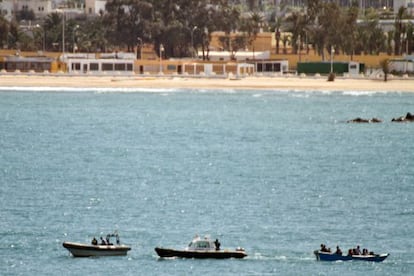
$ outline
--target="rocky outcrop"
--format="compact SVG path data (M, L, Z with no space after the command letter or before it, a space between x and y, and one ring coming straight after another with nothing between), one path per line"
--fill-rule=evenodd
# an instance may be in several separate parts
M358 117L351 120L348 120L347 123L378 123L382 122L382 120L377 118L367 119L362 118Z
M390 121L395 122L414 122L414 115L413 115L409 112L405 115L407 116L402 116L395 118L394 118Z

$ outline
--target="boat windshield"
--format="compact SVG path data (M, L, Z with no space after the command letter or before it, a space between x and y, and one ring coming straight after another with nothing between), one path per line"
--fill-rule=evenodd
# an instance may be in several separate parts
M210 249L210 245L209 241L195 241L197 242L193 242L190 244L190 248L191 247L195 249Z

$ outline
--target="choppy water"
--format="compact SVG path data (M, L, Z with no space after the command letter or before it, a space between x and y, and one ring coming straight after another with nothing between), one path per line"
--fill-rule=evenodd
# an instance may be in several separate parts
M414 110L414 94L404 93L300 92L269 91L125 90L93 90L35 91L31 89L2 90L0 98L0 275L141 275L345 275L355 273L370 275L414 274L414 202L414 124L398 124L389 122L393 118ZM242 260L159 260L153 250L154 246L184 247L195 234L209 234L220 239L223 248L245 247L249 257ZM122 242L133 246L127 257L90 258L82 259L73 258L61 245L63 241L89 242L93 236L104 235L118 229ZM334 248L338 243L344 251L358 244L380 253L389 252L390 256L384 263L318 263L311 252L322 243ZM346 119L379 117L385 120L380 124L345 124Z

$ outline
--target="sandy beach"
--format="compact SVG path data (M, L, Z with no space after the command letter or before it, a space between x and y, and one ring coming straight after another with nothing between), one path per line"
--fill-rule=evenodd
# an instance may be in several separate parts
M229 89L280 90L309 91L315 90L332 91L362 91L397 92L414 92L414 79L392 79L386 82L380 79L355 79L337 78L332 82L328 82L326 77L300 77L296 76L282 77L254 77L232 78L200 78L169 76L101 76L81 76L59 75L25 75L21 74L9 75L5 74L0 76L0 87L58 87L81 88L171 88L206 89Z

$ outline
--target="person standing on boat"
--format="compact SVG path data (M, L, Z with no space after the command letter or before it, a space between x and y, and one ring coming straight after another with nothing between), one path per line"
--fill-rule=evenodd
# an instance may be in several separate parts
M220 250L220 245L221 245L218 239L217 238L214 242L216 250Z

